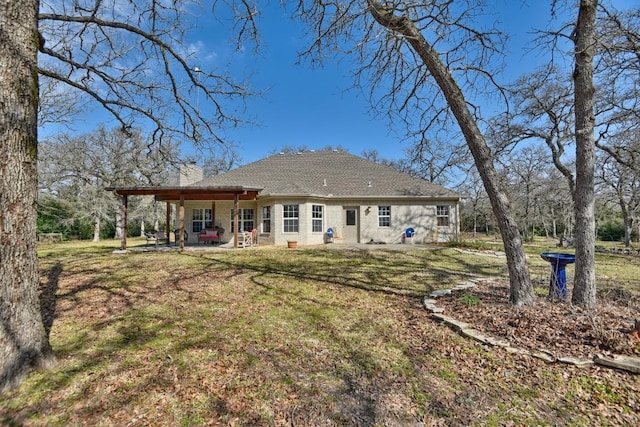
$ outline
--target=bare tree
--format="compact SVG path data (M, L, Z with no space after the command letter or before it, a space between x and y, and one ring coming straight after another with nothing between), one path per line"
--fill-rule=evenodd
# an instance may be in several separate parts
M226 76L223 70L201 68L196 72L194 59L185 38L190 15L198 4L187 0L168 2L153 1L81 0L48 1L26 0L4 0L0 7L0 174L0 389L17 384L30 369L46 365L52 358L47 336L42 323L37 292L39 283L36 246L37 142L39 73L45 88L49 88L48 79L64 83L66 90L82 95L85 109L92 103L109 112L125 130L133 129L135 123L151 132L154 141L161 143L169 137L197 142L223 142L222 129L241 123L236 113L242 99L249 94L244 84ZM237 28L240 34L251 30L253 10L245 9L246 18Z
M597 24L597 59L594 72L597 88L596 108L598 137L596 141L596 146L605 151L616 160L622 163L631 159L618 156L622 148L619 144L612 147L607 142L620 142L624 137L614 139L617 135L640 129L640 88L637 83L640 78L640 6L627 10L619 11L601 4Z
M570 40L573 45L574 68L573 73L573 108L574 134L576 147L575 166L576 171L573 190L575 219L576 274L572 298L574 304L590 308L595 307L596 301L595 266L595 206L594 175L596 111L595 106L596 96L594 80L594 61L597 51L596 21L598 14L598 0L580 0L578 7L578 15L575 24L564 25L562 31L546 32L545 36L550 38L553 51L557 48L559 39L565 38ZM560 85L560 93L565 95L558 97L555 107L547 101L554 96L536 97L533 104L538 104L537 109L544 114L548 123L546 133L534 136L545 140L552 152L554 162L572 186L572 174L559 160L561 138L556 123L560 123L559 118L564 115L564 123L568 118L567 114L557 114L566 110L566 93ZM555 82L549 82L545 76L543 89L554 86ZM552 5L554 11L560 2L553 0ZM565 34L570 29L571 35Z
M633 223L640 214L640 163L632 161L629 159L620 159L621 153L636 153L635 157L640 156L640 141L636 138L624 142L625 149L618 152L618 158L615 158L606 151L601 152L598 163L601 165L599 169L598 179L605 195L610 195L610 201L614 202L618 207L622 215L624 227L624 242L627 247L631 245L631 236L633 229Z
M43 81L52 80L66 84L65 91L82 94L88 106L107 110L126 129L131 128L135 119L138 127L148 128L156 141L161 141L167 135L200 143L207 141L225 142L220 130L243 121L229 109L250 94L245 83L235 81L217 70L202 66L196 52L187 45L185 37L190 29L190 14L199 12L197 4L190 0L177 0L168 5L151 0L134 2L75 0L56 2L43 1L38 18L41 39L39 49L39 71Z
M39 128L52 124L71 126L74 117L83 112L83 103L78 93L73 91L64 90L64 84L58 81L50 79L42 78L40 82L40 93L38 109L38 126Z
M448 13L456 12L449 7L451 3L436 4L432 3L425 7L402 2L394 5L369 0L367 10L377 22L389 31L384 39L384 46L379 52L389 61L393 55L400 55L399 48L411 48L416 67L422 67L423 79L427 71L435 81L453 115L458 123L468 145L490 200L504 243L510 279L510 301L516 305L534 305L534 295L520 233L516 222L509 208L508 197L499 186L499 179L493 161L493 156L458 84L434 47L424 35L437 33L436 27L446 23L447 28L443 34L454 34L456 28L462 30L470 38L454 39L449 43L451 58L455 57L456 50L468 49L473 38L482 40L489 43L492 38L463 24L464 12L459 12L454 21L448 21ZM421 85L414 82L413 90L417 91Z
M516 305L534 305L534 294L520 233L516 222L511 214L507 195L499 186L493 156L477 123L476 110L471 110L463 91L474 94L495 83L487 68L493 55L500 52L501 33L491 28L474 28L474 20L484 2L472 0L458 2L414 2L410 1L382 2L371 0L364 2L354 0L341 2L300 1L295 13L297 18L308 24L313 42L305 54L317 61L322 61L324 51L339 51L356 57L361 65L355 74L357 87L368 88L372 104L391 117L398 117L415 130L413 134L428 135L430 130L438 128L445 129L453 122L457 123L471 152L490 200L501 234L507 256L510 284L510 301Z
M622 213L625 233L625 245L631 245L631 234L634 221L638 214L638 177L640 165L640 153L638 145L638 137L640 133L640 88L637 83L640 79L640 7L619 11L609 7L601 6L601 12L598 17L597 38L598 55L594 72L597 85L596 114L597 120L596 128L598 133L595 143L600 152L598 165L601 165L598 176L606 194L610 194Z
M241 164L241 159L238 153L233 149L229 149L222 152L212 153L208 156L204 156L203 169L204 176L213 176L232 170Z
M40 143L40 184L58 196L65 199L74 206L74 215L72 219L89 217L94 225L94 242L99 241L102 221L110 221L118 214L119 202L111 192L107 192L103 188L121 185L157 185L166 184L173 169L169 159L178 159L177 144L166 139L162 146L151 144L138 129L126 133L119 129L107 130L101 126L94 132L76 136L61 134ZM135 210L131 209L131 217L135 219ZM116 234L124 231L116 228Z
M466 174L466 177L457 189L461 192L466 195L465 199L462 206L462 214L467 217L471 217L473 237L477 236L479 219L484 227L485 234L489 232L489 220L491 216L491 208L481 180L475 168L471 168Z
M510 99L514 109L507 114L503 114L492 120L492 140L496 145L496 149L502 152L512 150L514 146L526 141L530 142L542 141L548 147L553 164L566 180L573 198L575 186L574 165L568 163L573 159L568 154L568 149L575 146L573 87L566 74L551 65L520 77L509 89Z
M424 139L405 150L405 155L409 165L410 173L414 176L419 177L428 181L444 185L450 184L455 181L455 177L461 172L467 169L471 160L469 150L465 143L450 136L446 140L441 137L434 139Z
M511 153L508 157L508 162L503 166L505 178L508 182L507 187L512 195L511 199L513 210L521 225L522 234L528 239L533 240L537 223L536 218L539 213L538 205L547 191L546 181L547 179L548 163L546 154L541 147L525 147L520 150Z

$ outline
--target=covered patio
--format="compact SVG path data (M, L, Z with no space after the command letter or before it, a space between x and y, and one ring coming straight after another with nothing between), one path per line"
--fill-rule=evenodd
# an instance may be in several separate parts
M126 234L128 219L128 196L154 196L156 201L166 201L166 236L170 236L171 230L171 204L177 204L177 238L179 250L184 250L185 244L185 201L189 200L212 201L212 212L215 212L215 201L225 201L234 200L234 214L233 218L234 226L234 247L238 249L238 240L239 220L238 216L240 200L255 201L258 194L263 188L239 186L197 186L147 187L137 186L135 187L110 187L106 189L121 196L121 210L124 232L122 233L120 249L124 251L127 247L127 238Z

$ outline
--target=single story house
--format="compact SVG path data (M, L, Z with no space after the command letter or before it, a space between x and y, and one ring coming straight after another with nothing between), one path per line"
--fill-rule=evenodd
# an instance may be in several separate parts
M440 186L340 150L320 150L295 153L280 153L213 177L203 178L201 170L194 165L186 165L181 172L181 185L170 187L119 187L110 189L123 196L123 215L126 219L126 200L129 195L155 195L156 199L166 201L168 224L172 205L177 205L176 227L180 245L199 243L199 235L204 230L215 229L224 230L220 240L227 242L234 239L237 248L238 231L253 231L260 245L286 246L289 241L296 241L298 245L312 245L325 243L328 237L327 230L332 229L334 243L401 243L408 227L415 231L413 243L443 242L458 238L460 231L459 203L462 195ZM123 238L122 248L126 247L126 238Z

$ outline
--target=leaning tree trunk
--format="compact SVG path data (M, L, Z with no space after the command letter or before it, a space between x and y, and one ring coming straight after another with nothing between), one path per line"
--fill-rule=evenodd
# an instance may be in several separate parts
M510 281L510 301L515 305L534 305L535 300L533 287L530 277L521 237L517 224L510 211L507 195L498 187L499 179L493 163L493 156L485 140L468 108L462 92L437 53L407 16L395 16L377 1L369 0L370 12L376 21L385 27L403 35L424 63L442 91L464 135L489 198L498 223L505 249Z
M581 0L575 32L575 68L574 73L575 99L576 174L575 203L575 238L574 242L576 259L574 285L572 297L572 304L594 309L596 303L595 260L595 209L594 170L595 148L594 125L595 121L594 110L593 60L595 53L595 27L597 0Z
M38 0L3 0L0 5L0 324L0 390L17 385L30 370L48 365L53 359L41 315L39 299L39 278L36 241L37 197L37 107L38 99L37 54L39 39L37 29Z

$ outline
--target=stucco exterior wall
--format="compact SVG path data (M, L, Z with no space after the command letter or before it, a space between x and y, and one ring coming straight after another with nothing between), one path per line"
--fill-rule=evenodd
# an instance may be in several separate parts
M357 211L358 234L355 243L379 242L390 243L401 243L404 231L409 227L414 228L416 233L414 243L446 242L459 237L459 209L456 201L421 201L417 204L385 200L372 200L348 202L322 199L300 198L284 198L280 199L262 199L255 201L241 201L239 205L240 209L254 209L254 226L258 232L258 245L266 245L285 246L289 240L296 240L299 246L324 244L327 228L334 229L334 243L347 243L345 227L345 206ZM214 224L226 230L221 241L228 242L232 237L231 219L232 201L216 201L214 205ZM185 205L185 229L188 234L188 244L197 244L197 233L192 232L193 209L212 209L212 201L187 201ZM298 232L283 232L283 205L299 205L299 225ZM323 223L322 232L312 232L312 205L319 205L323 207ZM443 205L449 205L449 226L437 226L436 208ZM378 206L391 206L391 226L379 226ZM271 229L268 233L264 228L263 206L271 206Z

